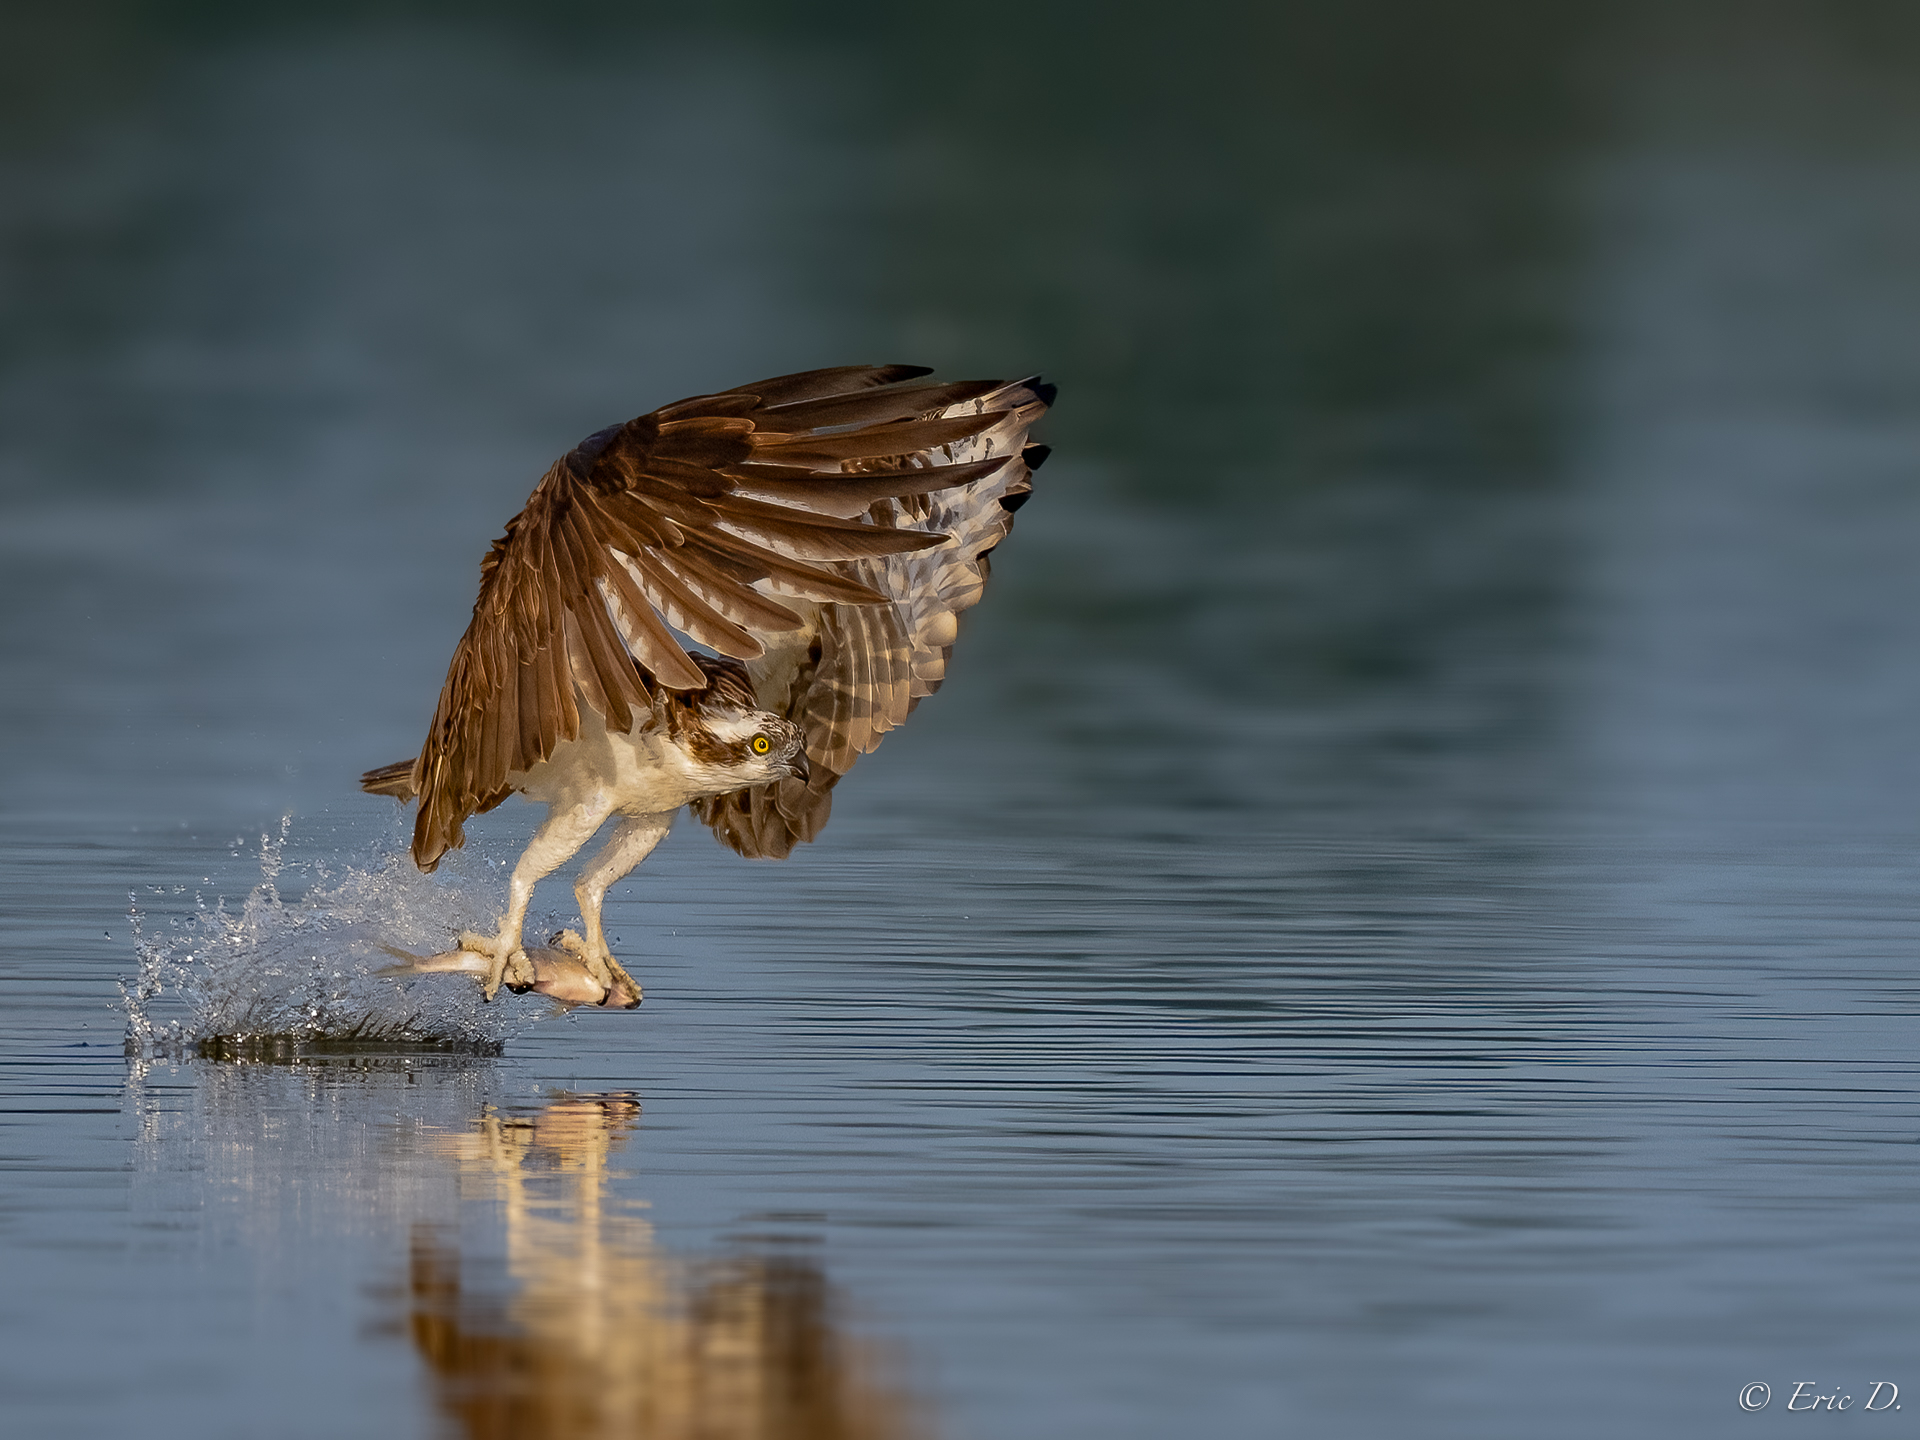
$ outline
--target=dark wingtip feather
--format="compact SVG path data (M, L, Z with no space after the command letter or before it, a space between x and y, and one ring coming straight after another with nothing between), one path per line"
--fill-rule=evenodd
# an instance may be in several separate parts
M998 500L1002 508L1009 512L1016 512L1032 498L1032 490L1022 490L1004 495Z
M1021 458L1029 471L1036 471L1041 468L1052 452L1052 447L1042 444L1029 444L1022 449Z
M1040 399L1044 403L1049 406L1053 404L1059 388L1053 384L1036 380L1028 386Z

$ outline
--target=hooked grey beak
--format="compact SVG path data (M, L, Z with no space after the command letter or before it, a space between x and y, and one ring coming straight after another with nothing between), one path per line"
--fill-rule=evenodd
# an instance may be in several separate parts
M804 749L797 752L786 762L790 775L803 782L810 782L810 769Z

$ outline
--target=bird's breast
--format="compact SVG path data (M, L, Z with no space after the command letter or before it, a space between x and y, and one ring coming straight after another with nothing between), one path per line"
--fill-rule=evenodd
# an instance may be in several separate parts
M714 791L703 785L699 767L663 729L648 723L628 732L609 732L602 716L582 705L580 738L558 743L549 758L533 767L518 788L530 799L558 807L586 806L611 792L612 809L621 814L647 814L676 809Z

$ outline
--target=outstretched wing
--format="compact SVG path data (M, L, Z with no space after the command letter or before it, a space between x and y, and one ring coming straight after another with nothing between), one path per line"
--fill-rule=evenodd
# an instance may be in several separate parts
M1045 457L1045 447L1026 444L1027 433L1051 403L1054 387L1024 380L930 411L923 424L990 421L969 436L905 455L846 462L863 483L884 483L884 476L949 471L956 483L875 500L863 511L871 523L888 531L940 535L937 544L848 559L830 567L841 579L884 596L883 603L850 603L836 596L796 603L802 621L788 632L762 636L767 653L747 662L762 705L803 727L811 779L789 779L695 802L694 810L724 844L749 857L785 858L797 842L814 840L829 816L832 786L943 681L960 613L978 602L988 575L988 556L1009 531L1013 514L1031 493L1031 472Z
M995 382L906 385L925 369L886 365L807 372L679 402L592 436L553 466L485 559L472 621L455 652L427 738L407 781L421 801L412 845L415 862L429 871L461 838L465 818L501 803L521 775L580 733L580 705L598 712L615 732L627 730L651 707L656 689L694 690L708 683L671 630L722 654L752 663L766 656L763 638L805 626L804 607L879 605L888 595L846 568L937 547L945 536L878 520L868 509L983 479L1004 464L1004 454L935 466L922 457L984 435L1003 419L995 410L947 411L995 391Z

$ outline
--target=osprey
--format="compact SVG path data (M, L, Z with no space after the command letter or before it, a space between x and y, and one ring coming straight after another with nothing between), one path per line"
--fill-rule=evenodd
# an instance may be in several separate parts
M515 867L497 935L461 934L461 949L486 956L485 996L539 982L521 937L532 890L618 815L612 836L575 885L585 934L559 937L608 995L640 992L607 948L600 911L607 890L651 853L685 805L742 856L783 858L826 824L833 785L943 681L960 614L981 598L990 553L1006 535L1047 448L1026 441L1055 392L1037 380L926 383L922 366L840 367L784 376L682 401L593 434L554 465L484 559L472 621L456 649L421 753L362 776L365 791L419 801L411 856L427 872L463 840L463 822L518 791L550 808Z

